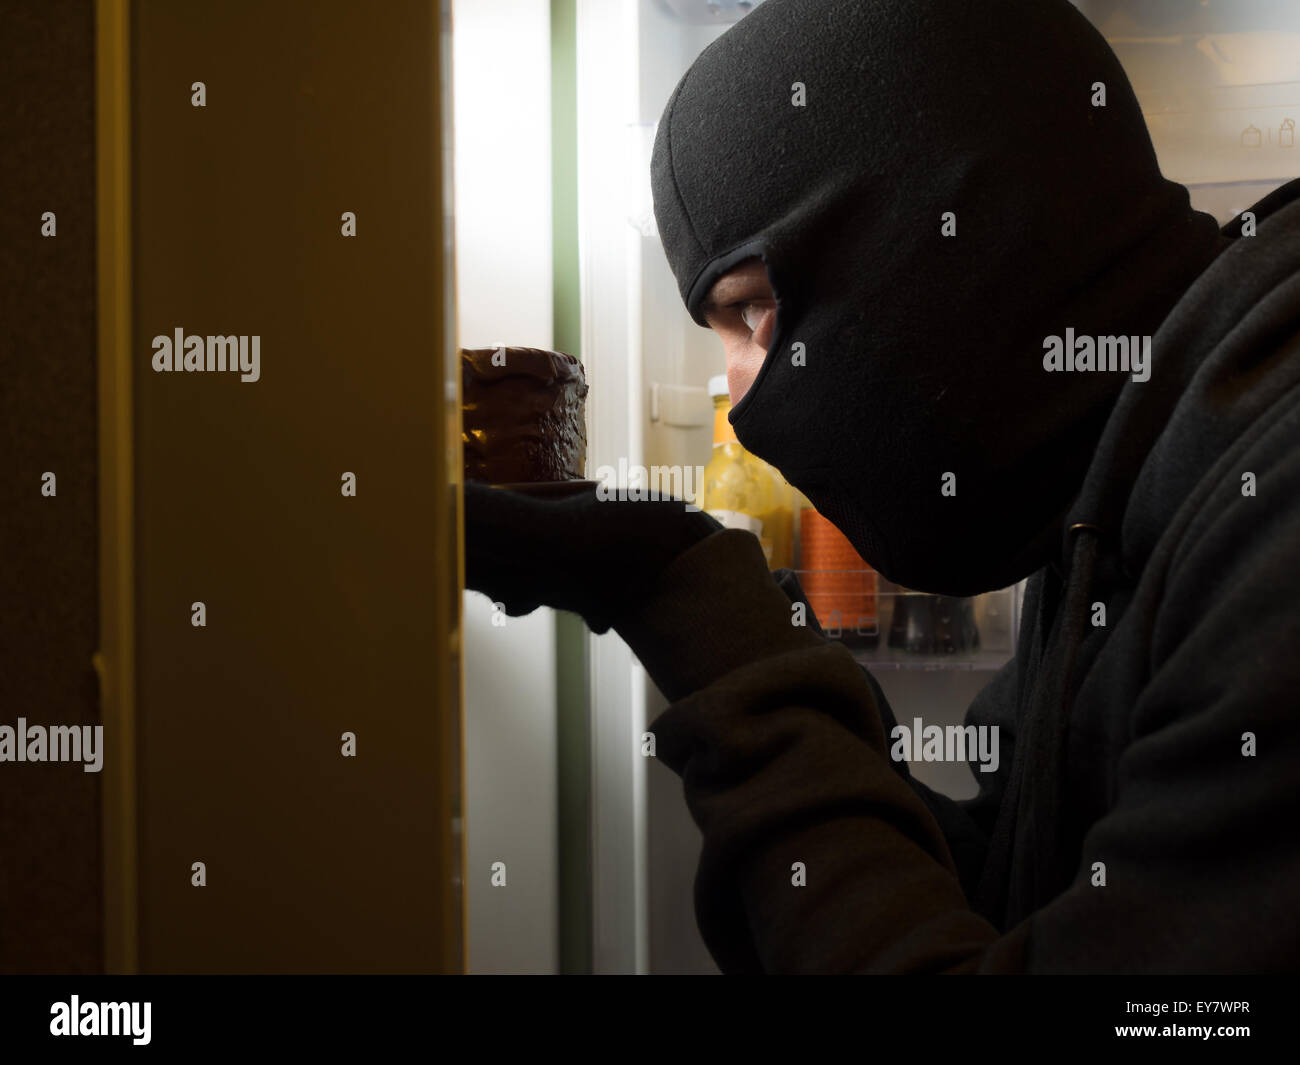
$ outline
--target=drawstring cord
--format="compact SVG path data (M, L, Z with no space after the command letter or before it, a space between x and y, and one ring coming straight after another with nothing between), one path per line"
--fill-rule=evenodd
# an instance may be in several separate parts
M1093 524L1075 523L1067 530L1073 540L1063 608L1059 668L1049 680L1050 687L1038 711L1048 728L1046 758L1035 760L1033 786L1025 793L1034 796L1038 808L1034 819L1040 827L1039 841L1045 850L1041 862L1035 864L1036 896L1042 899L1064 888L1073 876L1073 856L1062 853L1061 844L1068 834L1061 820L1066 810L1061 798L1068 785L1067 775L1068 733L1075 688L1073 681L1079 650L1088 628L1089 601L1101 530Z
M1024 697L1021 734L1015 738L1009 784L990 841L988 861L975 898L975 910L1006 929L1068 885L1073 873L1073 856L1062 852L1061 843L1064 836L1062 792L1067 785L1066 764L1069 719L1074 691L1071 681L1087 625L1088 603L1102 529L1087 522L1069 526L1069 568L1065 575L1064 601L1059 604L1060 627L1041 660L1035 682ZM1019 838L1027 844L1022 851L1015 848Z

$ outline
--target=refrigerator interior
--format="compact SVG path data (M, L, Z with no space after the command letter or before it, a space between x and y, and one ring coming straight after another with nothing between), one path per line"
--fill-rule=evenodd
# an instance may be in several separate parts
M687 317L655 231L648 171L657 120L674 85L698 53L762 0L580 0L578 8L579 189L584 351L591 379L589 470L610 463L693 467L709 461L712 419L705 382L725 369L720 340ZM1078 6L1112 43L1138 95L1165 175L1188 186L1194 205L1225 222L1300 172L1294 129L1300 117L1300 4L1285 0L1079 0ZM717 972L695 929L692 889L700 841L675 775L629 754L633 740L666 704L614 636L594 638L591 685L596 777L593 782L597 971ZM1013 653L1022 585L974 601L982 644L978 653L946 656L900 654L886 649L863 654L901 722L919 716L928 724L959 724L973 696ZM959 799L975 794L975 779L966 765L924 763L913 766L919 779ZM893 598L882 584L880 626L887 632Z

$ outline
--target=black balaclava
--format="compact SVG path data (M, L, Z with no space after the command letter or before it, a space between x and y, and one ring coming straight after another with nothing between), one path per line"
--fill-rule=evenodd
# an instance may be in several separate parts
M1117 371L1046 372L1043 343L1048 336L1149 336L1212 259L1229 244L1212 217L1192 210L1185 187L1162 178L1136 98L1114 54L1099 33L1065 0L767 0L702 52L670 97L656 133L651 176L658 230L687 309L704 326L700 305L718 278L747 257L763 257L778 305L767 361L730 417L740 443L781 470L883 575L912 589L964 597L1012 584L1059 556L1063 523L1119 390L1133 375ZM955 214L956 236L943 235L945 213ZM947 473L955 474L955 496L942 493Z

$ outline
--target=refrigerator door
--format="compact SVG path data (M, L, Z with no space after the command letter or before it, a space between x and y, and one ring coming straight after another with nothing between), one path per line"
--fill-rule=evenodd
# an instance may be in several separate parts
M310 10L240 4L190 6L102 4L97 28L101 479L101 647L94 660L103 690L104 967L111 973L463 972L464 961L458 482L460 473L449 187L448 18L446 4L405 5L399 13L362 12L345 0L323 0ZM188 70L217 79L237 54L241 76L193 84ZM370 122L374 100L386 101L383 123ZM177 366L148 353L170 353L174 329Z

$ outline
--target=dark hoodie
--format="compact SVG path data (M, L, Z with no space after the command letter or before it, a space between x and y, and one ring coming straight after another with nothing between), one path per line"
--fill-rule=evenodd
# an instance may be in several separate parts
M663 245L692 315L719 274L755 253L764 257L778 302L777 326L760 376L731 416L741 442L783 470L885 576L924 591L969 595L1029 577L1017 653L969 708L967 725L999 725L1002 763L967 803L934 794L888 756L894 716L876 683L844 649L790 623L793 577L765 578L756 541L733 529L710 537L676 560L643 610L620 627L672 704L652 725L659 759L679 774L704 841L696 883L696 918L724 972L1271 971L1300 963L1300 786L1300 407L1300 181L1257 204L1255 237L1190 210L1185 189L1161 178L1129 84L1104 41L1064 0L854 2L770 0L704 51L673 94L661 121L651 176ZM1153 335L1149 380L1116 371L1044 370L1044 337ZM955 213L956 236L941 236L940 216ZM1092 106L1096 82L1107 85L1107 107ZM955 473L956 496L939 492L944 473ZM806 108L790 103L801 82Z

